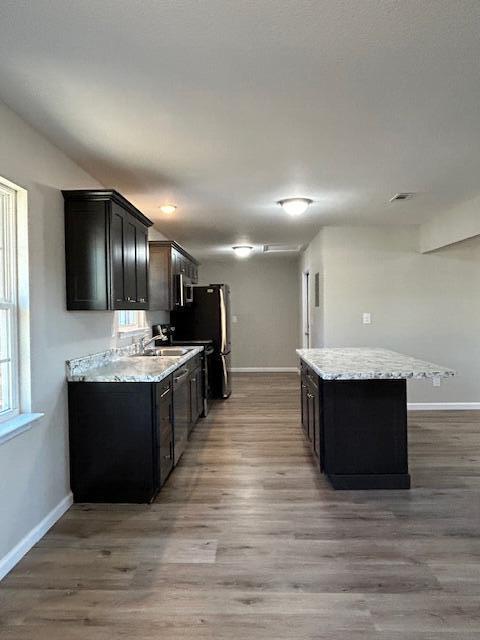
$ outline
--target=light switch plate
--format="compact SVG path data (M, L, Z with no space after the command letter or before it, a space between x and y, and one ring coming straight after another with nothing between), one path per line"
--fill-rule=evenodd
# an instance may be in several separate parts
M362 317L363 321L363 324L371 324L371 315L369 312L365 312Z
M237 315L232 315L232 323L238 323L238 319Z

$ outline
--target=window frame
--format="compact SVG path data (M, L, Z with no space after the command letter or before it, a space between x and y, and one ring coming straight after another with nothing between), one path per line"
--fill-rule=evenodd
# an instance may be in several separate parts
M16 313L14 319L16 326L16 369L15 373L16 385L16 415L11 414L7 416L5 412L0 423L0 446L4 444L23 433L29 431L34 423L43 418L46 414L32 411L31 378L31 351L30 324L31 320L30 305L29 243L28 238L28 193L26 189L0 175L0 186L7 191L13 191L15 195L15 260L14 265L16 277Z
M119 336L123 336L125 337L137 334L144 334L147 328L145 312L140 310L120 310L115 312L115 320L116 332ZM121 319L128 318L128 314L135 314L135 322L125 323Z
M20 415L19 347L18 268L17 245L17 191L0 180L0 194L5 197L8 203L6 207L2 206L0 213L0 223L2 230L3 253L1 261L5 270L4 277L4 296L0 301L0 312L6 311L7 354L5 358L0 357L0 364L9 363L8 400L8 407L5 411L0 410L0 424Z

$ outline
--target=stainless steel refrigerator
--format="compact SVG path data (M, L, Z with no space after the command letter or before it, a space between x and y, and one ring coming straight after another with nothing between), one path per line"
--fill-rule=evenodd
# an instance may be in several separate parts
M171 313L171 324L175 327L174 340L212 340L214 351L210 375L212 398L228 398L231 392L231 353L230 290L229 285L223 284L214 284L207 286L193 286L193 301L190 307Z

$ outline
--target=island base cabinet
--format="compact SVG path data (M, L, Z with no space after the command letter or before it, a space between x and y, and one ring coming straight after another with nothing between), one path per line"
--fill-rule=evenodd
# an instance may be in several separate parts
M333 487L337 489L407 489L411 486L408 470L407 422L406 380L349 380L347 381L323 381L323 409L324 465L325 471Z
M303 430L319 470L324 472L335 489L407 489L411 486L408 469L406 380L324 380L302 361L301 366L301 417Z
M324 449L322 445L323 437L322 407L323 399L323 382L316 373L311 370L302 363L301 372L301 417L303 430L316 463L320 466L320 471L324 471L324 458L323 460Z

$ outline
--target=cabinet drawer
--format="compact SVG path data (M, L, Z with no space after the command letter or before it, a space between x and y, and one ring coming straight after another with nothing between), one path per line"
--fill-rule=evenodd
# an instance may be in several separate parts
M158 453L160 486L161 488L172 469L174 464L173 433L170 437L165 437L161 439Z
M170 397L172 388L172 376L170 376L162 382L156 384L156 393L157 403L165 400Z

